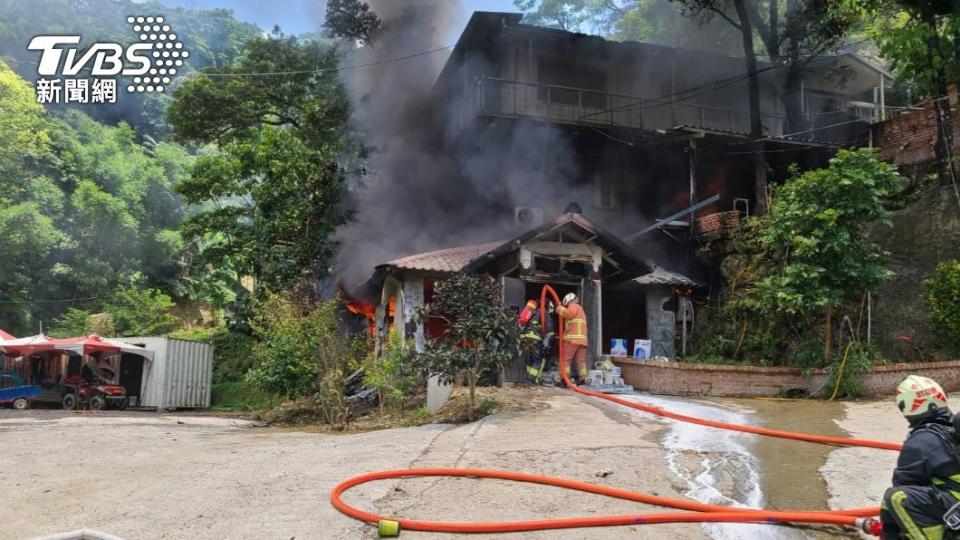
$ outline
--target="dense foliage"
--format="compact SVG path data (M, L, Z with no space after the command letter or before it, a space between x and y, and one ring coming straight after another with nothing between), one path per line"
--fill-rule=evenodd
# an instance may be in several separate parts
M405 398L415 390L417 382L414 372L412 362L415 352L412 340L405 340L401 332L391 329L388 339L379 355L371 354L366 358L363 364L364 373L363 378L364 384L377 392L381 413L388 406L399 408L402 412L404 406Z
M16 332L35 330L44 317L48 323L71 306L95 312L113 297L113 291L122 286L144 286L171 290L180 268L182 243L178 228L185 209L173 187L184 175L192 159L177 145L167 143L139 144L132 129L123 123L113 128L97 122L77 110L52 115L37 104L31 87L0 61L0 231L0 304L0 327Z
M864 235L870 223L889 223L889 213L884 206L884 199L899 190L903 182L894 167L879 160L875 149L840 150L826 168L795 173L794 177L775 190L770 214L751 222L735 243L737 253L724 261L723 268L727 283L723 305L710 325L701 331L698 354L747 359L754 363L768 363L812 367L836 360L833 332L840 320L835 312L851 304L859 305L865 292L872 289L889 276L884 252ZM821 354L815 354L814 339L821 343Z
M439 376L442 382L450 383L462 375L470 388L470 407L475 409L475 389L480 376L485 373L498 373L503 366L520 355L517 324L503 304L500 286L497 281L487 276L457 274L437 283L431 304L422 308L418 314L418 318L435 317L446 322L443 334L437 339L428 341L425 352L415 358L419 370L426 376Z
M256 307L253 325L259 340L253 348L255 364L246 376L247 380L265 392L291 397L311 396L322 413L326 422L335 426L344 426L350 420L350 411L344 394L347 379L360 365L365 354L366 340L341 331L337 299L315 302L294 298L291 294L270 295Z
M955 260L941 262L937 267L935 273L924 281L925 296L930 308L934 332L937 336L941 344L953 354L960 354L960 261Z
M129 44L138 40L126 20L127 15L162 13L190 54L184 67L188 71L192 68L227 65L239 55L245 42L261 34L255 25L237 21L227 9L195 10L168 7L157 1L114 0L29 0L0 0L0 54L19 75L31 81L37 78L38 52L26 48L32 37L42 34L81 35L82 45L97 41ZM139 133L158 139L168 131L164 112L170 99L168 92L163 94L151 93L123 94L116 103L82 108L96 120L112 125L124 120ZM182 77L174 79L175 86Z
M166 334L176 329L179 320L170 313L175 304L169 296L158 290L129 286L119 288L103 307L100 313L94 314L87 310L71 308L59 318L49 332L53 337L68 337L94 333L106 336L149 336Z
M209 68L177 89L168 113L177 140L210 146L210 151L200 156L189 178L176 187L186 200L202 209L187 220L183 230L188 240L205 244L192 261L196 267L222 268L228 265L241 275L254 276L257 285L279 292L301 281L325 276L333 247L331 233L345 218L340 204L344 178L339 163L349 152L347 126L348 103L336 74L337 49L320 43L273 36L248 41L243 56L225 68ZM296 72L277 76L252 76L248 73Z

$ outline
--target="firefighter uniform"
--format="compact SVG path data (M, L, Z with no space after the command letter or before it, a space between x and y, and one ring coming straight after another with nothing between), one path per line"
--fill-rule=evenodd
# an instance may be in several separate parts
M953 438L952 415L948 409L942 409L934 415L911 424L911 431L901 450L893 477L893 486L884 493L880 516L885 540L899 539L905 536L913 540L939 540L951 532L944 529L943 519L945 512L960 500L960 467Z
M525 361L528 378L534 382L538 381L540 376L545 352L541 326L540 313L535 302L530 301L518 317L518 322L521 328L520 333L521 346Z
M588 332L586 315L581 305L574 301L565 306L558 306L555 311L565 322L563 337L561 366L571 366L571 362L575 362L577 382L581 383L586 380L588 374L586 362L586 354L588 343Z

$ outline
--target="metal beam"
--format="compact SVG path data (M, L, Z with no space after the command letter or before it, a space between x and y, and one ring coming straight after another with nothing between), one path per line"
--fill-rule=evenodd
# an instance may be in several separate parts
M649 232L662 227L679 218L687 215L716 202L720 199L720 194L716 194L700 202L667 217L623 239L626 241L630 241Z

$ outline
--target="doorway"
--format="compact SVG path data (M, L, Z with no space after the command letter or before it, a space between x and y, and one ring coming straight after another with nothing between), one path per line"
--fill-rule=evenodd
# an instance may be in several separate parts
M611 287L604 287L602 293L602 349L605 354L610 354L612 339L626 339L626 346L628 354L632 354L634 339L648 339L645 304L645 295L639 287L627 283Z
M136 397L136 403L140 402L142 382L143 378L143 369L144 357L135 354L125 353L121 355L120 364L120 368L119 385L126 389L128 397Z

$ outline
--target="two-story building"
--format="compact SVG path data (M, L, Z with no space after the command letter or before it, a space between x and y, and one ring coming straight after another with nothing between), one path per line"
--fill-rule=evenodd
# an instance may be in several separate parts
M472 174L489 180L490 186L508 193L501 211L515 218L516 237L482 245L460 246L383 262L372 281L380 290L377 326L380 341L391 324L422 340L431 330L412 323L413 310L431 297L433 281L455 271L482 272L503 279L506 304L518 308L545 283L580 294L591 322L591 352L596 357L608 350L611 337L653 340L653 355L672 357L684 346L678 337L694 319L689 300L691 293L706 284L689 255L698 235L697 220L722 212L727 218L705 222L734 226L755 204L746 72L742 58L633 42L612 42L599 37L523 24L521 14L477 12L471 18L436 81L437 106L449 110L447 132L452 145L473 152ZM836 148L865 143L870 120L884 116L884 87L889 75L855 55L846 54L810 60L801 85L803 112L810 128L802 133L787 133L779 67L760 63L761 109L767 158L773 182L785 178L788 165L822 166ZM716 200L692 213L676 214L713 196ZM519 141L505 151L503 141ZM563 148L564 159L558 159L557 148Z

